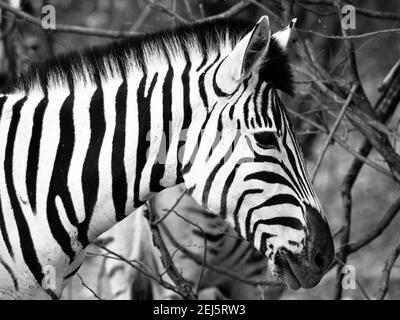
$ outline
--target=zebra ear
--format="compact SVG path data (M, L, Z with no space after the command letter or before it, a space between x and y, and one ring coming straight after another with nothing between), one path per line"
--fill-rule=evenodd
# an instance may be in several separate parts
M290 36L293 29L297 20L298 19L294 18L289 25L285 28L273 34L272 37L282 48L282 49L286 50L288 42L289 42Z
M263 60L268 50L271 34L269 20L267 16L263 16L249 33L237 43L232 52L228 55L221 68L225 74L229 74L231 78L237 81L242 79L254 70Z

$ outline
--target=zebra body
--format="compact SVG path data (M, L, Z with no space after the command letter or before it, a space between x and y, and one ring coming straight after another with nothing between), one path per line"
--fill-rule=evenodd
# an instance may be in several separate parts
M210 299L220 299L224 298L233 299L277 299L283 291L283 286L257 286L257 283L267 280L268 262L267 258L252 247L250 243L240 238L237 233L218 216L210 213L199 207L191 197L185 195L179 202L174 210L183 216L184 220L172 212L160 224L162 235L174 263L199 298ZM131 261L140 261L157 276L163 274L164 281L172 282L164 272L165 268L162 262L159 251L153 243L153 237L147 220L144 216L151 210L153 219L158 219L165 215L165 211L173 205L185 189L180 185L163 191L151 200L133 215L129 217L122 223L118 224L100 237L100 239L112 239L111 243L106 247ZM164 288L157 282L151 279L122 261L106 258L105 265L106 282L110 285L110 298L126 300L143 298L164 299L173 299L180 298L176 293ZM229 274L223 274L202 265L204 256L209 265L225 270ZM187 256L187 250L192 254ZM192 225L185 220L191 221Z
M253 29L248 24L214 21L116 43L102 48L76 52L44 62L20 77L7 93L0 95L0 204L0 291L3 298L59 297L63 288L82 262L84 248L97 237L163 189L183 182L198 203L221 216L271 260L276 269L293 288L315 286L332 258L333 248L329 228L312 186L308 180L303 160L276 89L291 90L291 78L285 49L291 26L272 37L267 17L263 17ZM158 159L164 145L167 158Z

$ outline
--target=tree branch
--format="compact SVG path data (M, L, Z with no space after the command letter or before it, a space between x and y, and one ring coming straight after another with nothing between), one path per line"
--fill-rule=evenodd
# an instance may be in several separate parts
M321 154L318 160L314 170L312 174L311 180L313 183L315 179L325 154L327 151L332 139L344 116L347 108L349 105L358 86L356 83L352 88L350 93L345 102L330 132L329 133L328 137L325 141Z
M381 284L377 297L378 300L383 300L388 292L389 286L390 275L393 267L396 261L400 254L400 240L387 260L385 264L384 268L382 272L382 277Z

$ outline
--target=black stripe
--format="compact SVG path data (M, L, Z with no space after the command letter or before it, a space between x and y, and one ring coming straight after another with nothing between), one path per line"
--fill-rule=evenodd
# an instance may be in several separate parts
M118 90L116 97L116 120L112 148L112 191L113 201L115 209L116 221L122 220L125 216L125 210L127 198L127 180L124 159L125 155L126 123L127 95L127 83L125 78Z
M207 232L203 230L204 232L201 231L197 229L194 229L192 233L194 233L192 234L201 237L199 238L205 239L209 242L217 242L221 240L225 235L224 233L215 233Z
M19 286L17 277L15 275L12 270L7 263L5 263L0 257L0 263L5 269L9 274L13 282L14 290L18 291L19 290Z
M137 150L136 155L136 170L134 186L134 207L136 208L142 205L144 203L140 198L140 183L142 175L143 167L144 169L147 159L147 152L150 146L151 115L150 108L152 94L158 78L158 72L153 77L146 97L145 92L147 76L148 75L144 74L140 82L137 92L138 118L139 129Z
M239 221L239 212L244 200L246 196L253 194L258 194L263 192L265 190L261 189L249 189L247 190L246 190L242 193L237 201L237 203L233 214L234 218L234 227L236 231L240 234L241 234L240 226ZM251 241L248 239L247 239L247 240Z
M255 129L255 123L254 118L253 116L250 120L251 127L254 129Z
M241 163L240 161L239 163L235 164L234 168L233 169L228 176L225 182L221 196L220 213L219 215L224 219L226 218L227 214L227 198L229 190L230 187L235 177L237 170ZM240 160L247 160L244 158Z
M209 109L208 100L208 99L204 83L205 77L208 71L216 64L220 57L220 53L218 53L215 60L206 68L200 76L198 82L200 96L203 102L203 104L207 110Z
M207 206L209 196L212 185L217 173L221 168L224 164L224 163L228 161L233 152L235 146L240 136L240 132L241 131L237 130L234 139L223 157L211 172L206 181L203 194L202 197L202 203ZM218 137L219 136L219 132L217 132Z
M291 228L297 230L305 230L304 226L299 219L292 217L274 217L276 218L264 219L258 220L254 225L253 229L255 233L259 225L278 225Z
M212 114L210 111L208 114L207 112L206 118L204 121L198 137L198 142L196 146L195 146L188 162L184 165L182 169L182 173L183 175L190 171L191 168L195 160L199 146L200 146L202 137L204 134L204 130L208 122L208 121Z
M188 129L190 124L192 120L192 111L190 101L190 80L189 76L191 68L191 63L190 58L186 52L185 57L186 63L185 67L181 76L181 78L183 89L183 112L184 114L182 127L180 131L177 152L177 183L178 183L183 181L182 176L182 166L183 156L185 149L185 145L187 138Z
M279 184L287 186L289 188L294 191L291 184L282 176L274 172L260 171L256 172L254 172L248 175L244 178L244 181L248 181L253 179L256 180L262 181L266 183L273 184Z
M262 94L262 101L261 106L262 118L267 120L265 124L266 127L272 127L272 121L269 116L268 113L268 109L271 108L271 112L273 112L273 108L272 102L270 106L269 103L269 99L271 92L269 85L267 85ZM277 128L278 126L276 123L277 119L275 119L275 124Z
M255 118L256 122L259 127L263 127L263 125L261 119L261 115L257 108L258 104L257 101L260 94L262 83L263 82L259 81L256 86L255 91L253 95L253 99ZM271 121L267 115L268 124L270 128L272 125Z
M266 156L258 153L252 147L250 139L247 136L246 139L250 148L255 155L255 158L258 160L253 162L258 163L265 163L265 162L269 163L273 163L280 166L293 184L296 189L293 189L300 198L302 194L299 186L294 178L292 174L283 162L275 158L270 156Z
M246 91L247 87L247 85L244 85L243 91L240 94L234 103L231 104L229 112L229 117L232 121L233 119L234 111L236 106L238 102L242 96Z
M250 254L251 256L252 252L253 251L246 246L244 247L239 247L238 249L231 258L232 258L230 264L234 267L238 265L244 261L247 261ZM241 241L240 243L242 243Z
M80 264L77 268L76 268L71 272L64 277L65 281L66 280L74 276L79 270L81 266Z
M294 155L292 151L286 142L289 130L289 128L287 128L284 132L282 140L282 142L287 153L288 158L291 166L294 172L294 177L298 177L299 179L298 180L300 184L299 186L300 188L299 190L303 196L306 196L306 188L303 180L298 169ZM293 139L292 141L295 146L295 142ZM290 133L289 136L291 137Z
M153 166L151 171L150 182L150 191L157 193L164 189L163 188L160 183L160 181L163 177L165 172L165 164L166 158L164 159L160 158L168 155L168 153L171 141L169 141L170 135L170 125L172 121L172 87L174 74L172 65L169 64L168 70L164 79L162 89L162 103L163 121L163 125L161 135L161 141L159 151L157 156L155 160L156 162ZM165 152L161 149L165 146Z
M244 116L245 124L246 128L250 129L249 124L249 103L251 99L251 94L246 100L243 107L244 111Z
M281 112L279 105L277 101L277 96L275 93L275 92L268 91L272 96L271 100L273 100L272 106L272 110L275 121L275 124L277 129L277 133L280 137L282 134L282 124L283 126Z
M24 97L15 104L12 109L12 116L8 134L5 152L4 166L5 180L9 197L17 228L23 257L26 264L38 283L41 284L44 276L42 272L42 268L38 260L28 224L25 218L18 199L14 184L13 175L13 170L14 146L17 129L20 117L20 112L22 107L27 99L27 97Z
M206 64L208 60L207 53L205 52L203 52L203 57L202 61L196 70L196 72L199 72Z
M280 100L278 96L276 96L276 100L279 105L284 115L284 120L286 123L287 130L284 130L284 134L283 141L284 145L287 150L289 159L293 168L295 172L295 177L300 177L299 179L300 183L303 188L302 190L305 197L306 197L307 191L311 189L306 185L305 180L307 179L307 175L305 171L305 165L301 159L299 159L302 155L300 149L299 149L297 140L293 133L292 125ZM286 143L288 132L292 141L295 151L298 156L299 163L302 176L300 174L296 165L295 160L293 154L290 149ZM313 194L310 196L314 196Z
M220 260L222 261L226 261L228 259L237 252L238 249L242 244L244 240L235 238L230 238L235 241L234 243L229 250L230 251L225 251L223 255Z
M290 135L291 135L296 154L297 154L298 158L299 165L302 176L300 175L297 177L301 177L300 180L304 188L305 194L307 194L314 198L315 194L311 188L310 187L310 183L307 178L308 177L308 173L306 171L306 165L305 165L303 156L302 152L299 147L299 145L297 139L292 131L290 131Z
M223 91L222 90L218 85L216 80L216 76L218 72L219 69L224 61L225 61L226 57L218 64L214 72L212 81L213 89L215 93L218 97L226 97L231 95ZM236 87L235 92L237 89ZM234 94L233 92L232 94Z
M72 91L62 105L59 116L60 130L60 136L49 187L49 192L47 198L47 217L50 229L53 236L64 252L70 258L71 263L76 255L72 248L70 236L64 228L60 218L60 212L58 212L56 204L56 197L59 196L63 204L65 211L70 223L74 226L78 226L78 222L68 186L68 174L73 151L75 138L74 133L73 115L74 95Z
M104 112L104 93L102 88L101 81L97 81L97 88L92 97L89 108L90 124L90 129L91 135L82 170L81 179L85 211L85 219L79 226L78 240L85 246L89 243L88 232L89 227L97 199L99 186L99 157L106 129L106 122Z
M247 239L253 239L254 233L254 226L253 228L253 232L250 231L250 225L252 216L254 211L255 211L262 208L267 208L273 206L285 204L289 204L302 208L301 205L297 199L291 195L287 194L277 194L268 199L261 204L249 210L248 214L247 214L245 222L246 236Z
M37 178L38 166L40 150L40 146L43 124L43 120L46 109L49 101L47 95L42 98L35 110L33 118L33 124L28 153L26 175L26 183L29 202L31 206L33 213L36 214L36 190Z
M9 254L14 260L14 254L13 249L11 245L6 227L3 213L2 208L1 201L1 197L0 200L0 231L4 240L6 246ZM0 116L1 116L4 105L8 97L4 96L0 98Z
M222 109L219 114L217 125L217 129L213 142L210 146L210 150L208 153L206 161L210 160L209 159L212 155L214 150L220 141L222 137L223 125L222 120L223 122L223 114L225 110L229 103L226 103L224 107Z

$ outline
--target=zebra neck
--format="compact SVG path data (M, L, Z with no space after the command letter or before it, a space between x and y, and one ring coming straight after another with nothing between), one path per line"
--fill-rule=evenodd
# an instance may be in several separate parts
M93 239L139 207L146 201L164 189L183 182L182 175L182 163L189 134L193 136L191 140L196 140L207 113L199 93L194 94L190 88L198 85L198 73L192 66L193 61L183 60L149 65L145 68L133 70L121 79L112 78L106 82L96 86L89 105L94 117L103 104L105 128L102 146L98 156L93 157L95 161L99 157L97 168L92 164L88 175L82 175L88 185L98 180L101 185L103 175L104 187L98 188L96 206L92 212L85 206L86 219L90 217L90 227L88 240ZM91 130L91 140L96 141L103 135ZM100 121L92 117L93 121L91 128L95 129ZM103 164L100 158L103 153L109 157ZM91 197L92 188L86 188L89 192L87 198ZM103 102L96 94L104 97ZM107 139L107 128L109 128L109 135Z

